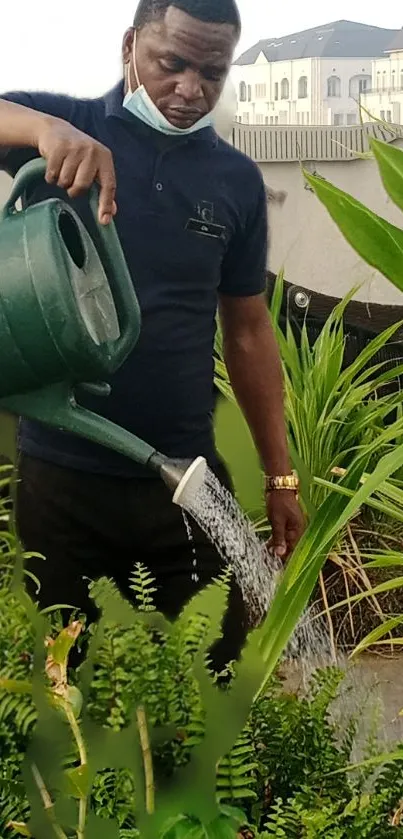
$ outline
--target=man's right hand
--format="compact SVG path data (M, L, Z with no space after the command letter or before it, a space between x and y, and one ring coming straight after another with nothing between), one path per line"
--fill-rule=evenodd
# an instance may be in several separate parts
M112 155L109 149L64 121L57 119L51 119L41 125L37 139L38 153L47 160L46 181L50 184L54 184L66 190L70 197L74 198L88 191L95 181L100 185L99 207L99 222L105 225L109 223L116 212L115 194L116 190L116 181L114 165Z

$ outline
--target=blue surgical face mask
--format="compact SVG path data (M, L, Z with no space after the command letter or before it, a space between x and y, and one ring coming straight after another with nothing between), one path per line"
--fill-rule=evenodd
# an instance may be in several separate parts
M135 32L133 46L133 64L137 85L137 89L133 92L131 88L130 75L130 64L126 65L128 69L127 71L128 91L123 102L123 107L130 111L133 115L152 128L164 134L169 135L184 136L192 134L213 125L213 117L211 113L204 116L189 128L180 128L172 125L158 109L147 92L144 86L140 84L137 69L135 52L136 48L136 34Z

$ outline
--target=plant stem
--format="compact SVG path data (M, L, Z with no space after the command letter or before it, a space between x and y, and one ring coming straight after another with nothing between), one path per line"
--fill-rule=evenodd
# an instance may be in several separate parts
M42 777L36 765L32 764L31 770L36 784L40 793L45 810L51 821L54 832L58 839L69 839L62 829L56 822L54 814L54 805L45 785Z
M79 754L81 767L83 768L87 766L87 752L85 743L81 732L80 727L68 700L65 704L65 713L75 740ZM88 795L85 795L79 798L79 820L77 830L77 839L85 839L85 829L87 814Z
M139 706L136 711L137 720L140 738L140 742L143 758L145 781L145 789L146 809L147 815L153 815L155 808L155 798L154 777L152 757L145 710L143 706Z

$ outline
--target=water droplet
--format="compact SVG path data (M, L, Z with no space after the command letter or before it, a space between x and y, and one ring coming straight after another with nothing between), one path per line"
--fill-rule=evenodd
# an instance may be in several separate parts
M188 517L184 509L182 509L182 513L186 531L189 542L191 547L193 558L192 564L193 566L193 571L191 575L192 582L198 583L200 578L197 572L197 555L192 528Z

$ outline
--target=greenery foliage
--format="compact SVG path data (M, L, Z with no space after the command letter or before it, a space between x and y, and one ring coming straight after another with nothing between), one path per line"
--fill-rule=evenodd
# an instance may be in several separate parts
M272 677L265 694L254 702L247 724L230 752L218 763L216 779L217 797L222 809L221 824L211 836L223 839L235 837L237 824L242 824L257 837L330 837L334 839L349 839L356 835L386 839L403 835L403 828L391 826L403 794L403 779L400 762L391 763L372 782L366 765L352 773L347 771L355 730L354 719L339 725L328 715L343 677L337 669L331 669L315 674L308 696L298 696L286 690L281 679ZM158 723L165 734L152 745L156 782L177 773L188 762L190 752L203 737L204 721L197 682L191 669L207 628L206 621L194 614L189 621L183 615L166 647L163 638L140 621L126 631L115 622L105 626L90 686L87 711L107 730L129 732L130 710L141 700L147 711L148 722ZM3 691L1 697L0 747L2 756L2 790L0 800L0 835L13 835L7 823L27 823L29 803L20 797L21 765L37 714L31 696ZM137 796L132 772L114 767L96 773L91 792L91 812L103 820L113 820L119 826L118 839L136 839ZM5 577L0 588L2 679L13 677L23 683L31 676L34 638L30 622L21 605L12 596ZM197 839L210 836L196 821L182 818L163 835L168 839L190 836ZM153 581L142 566L138 566L132 579L142 603L151 608ZM78 765L76 754L67 759L69 773Z

